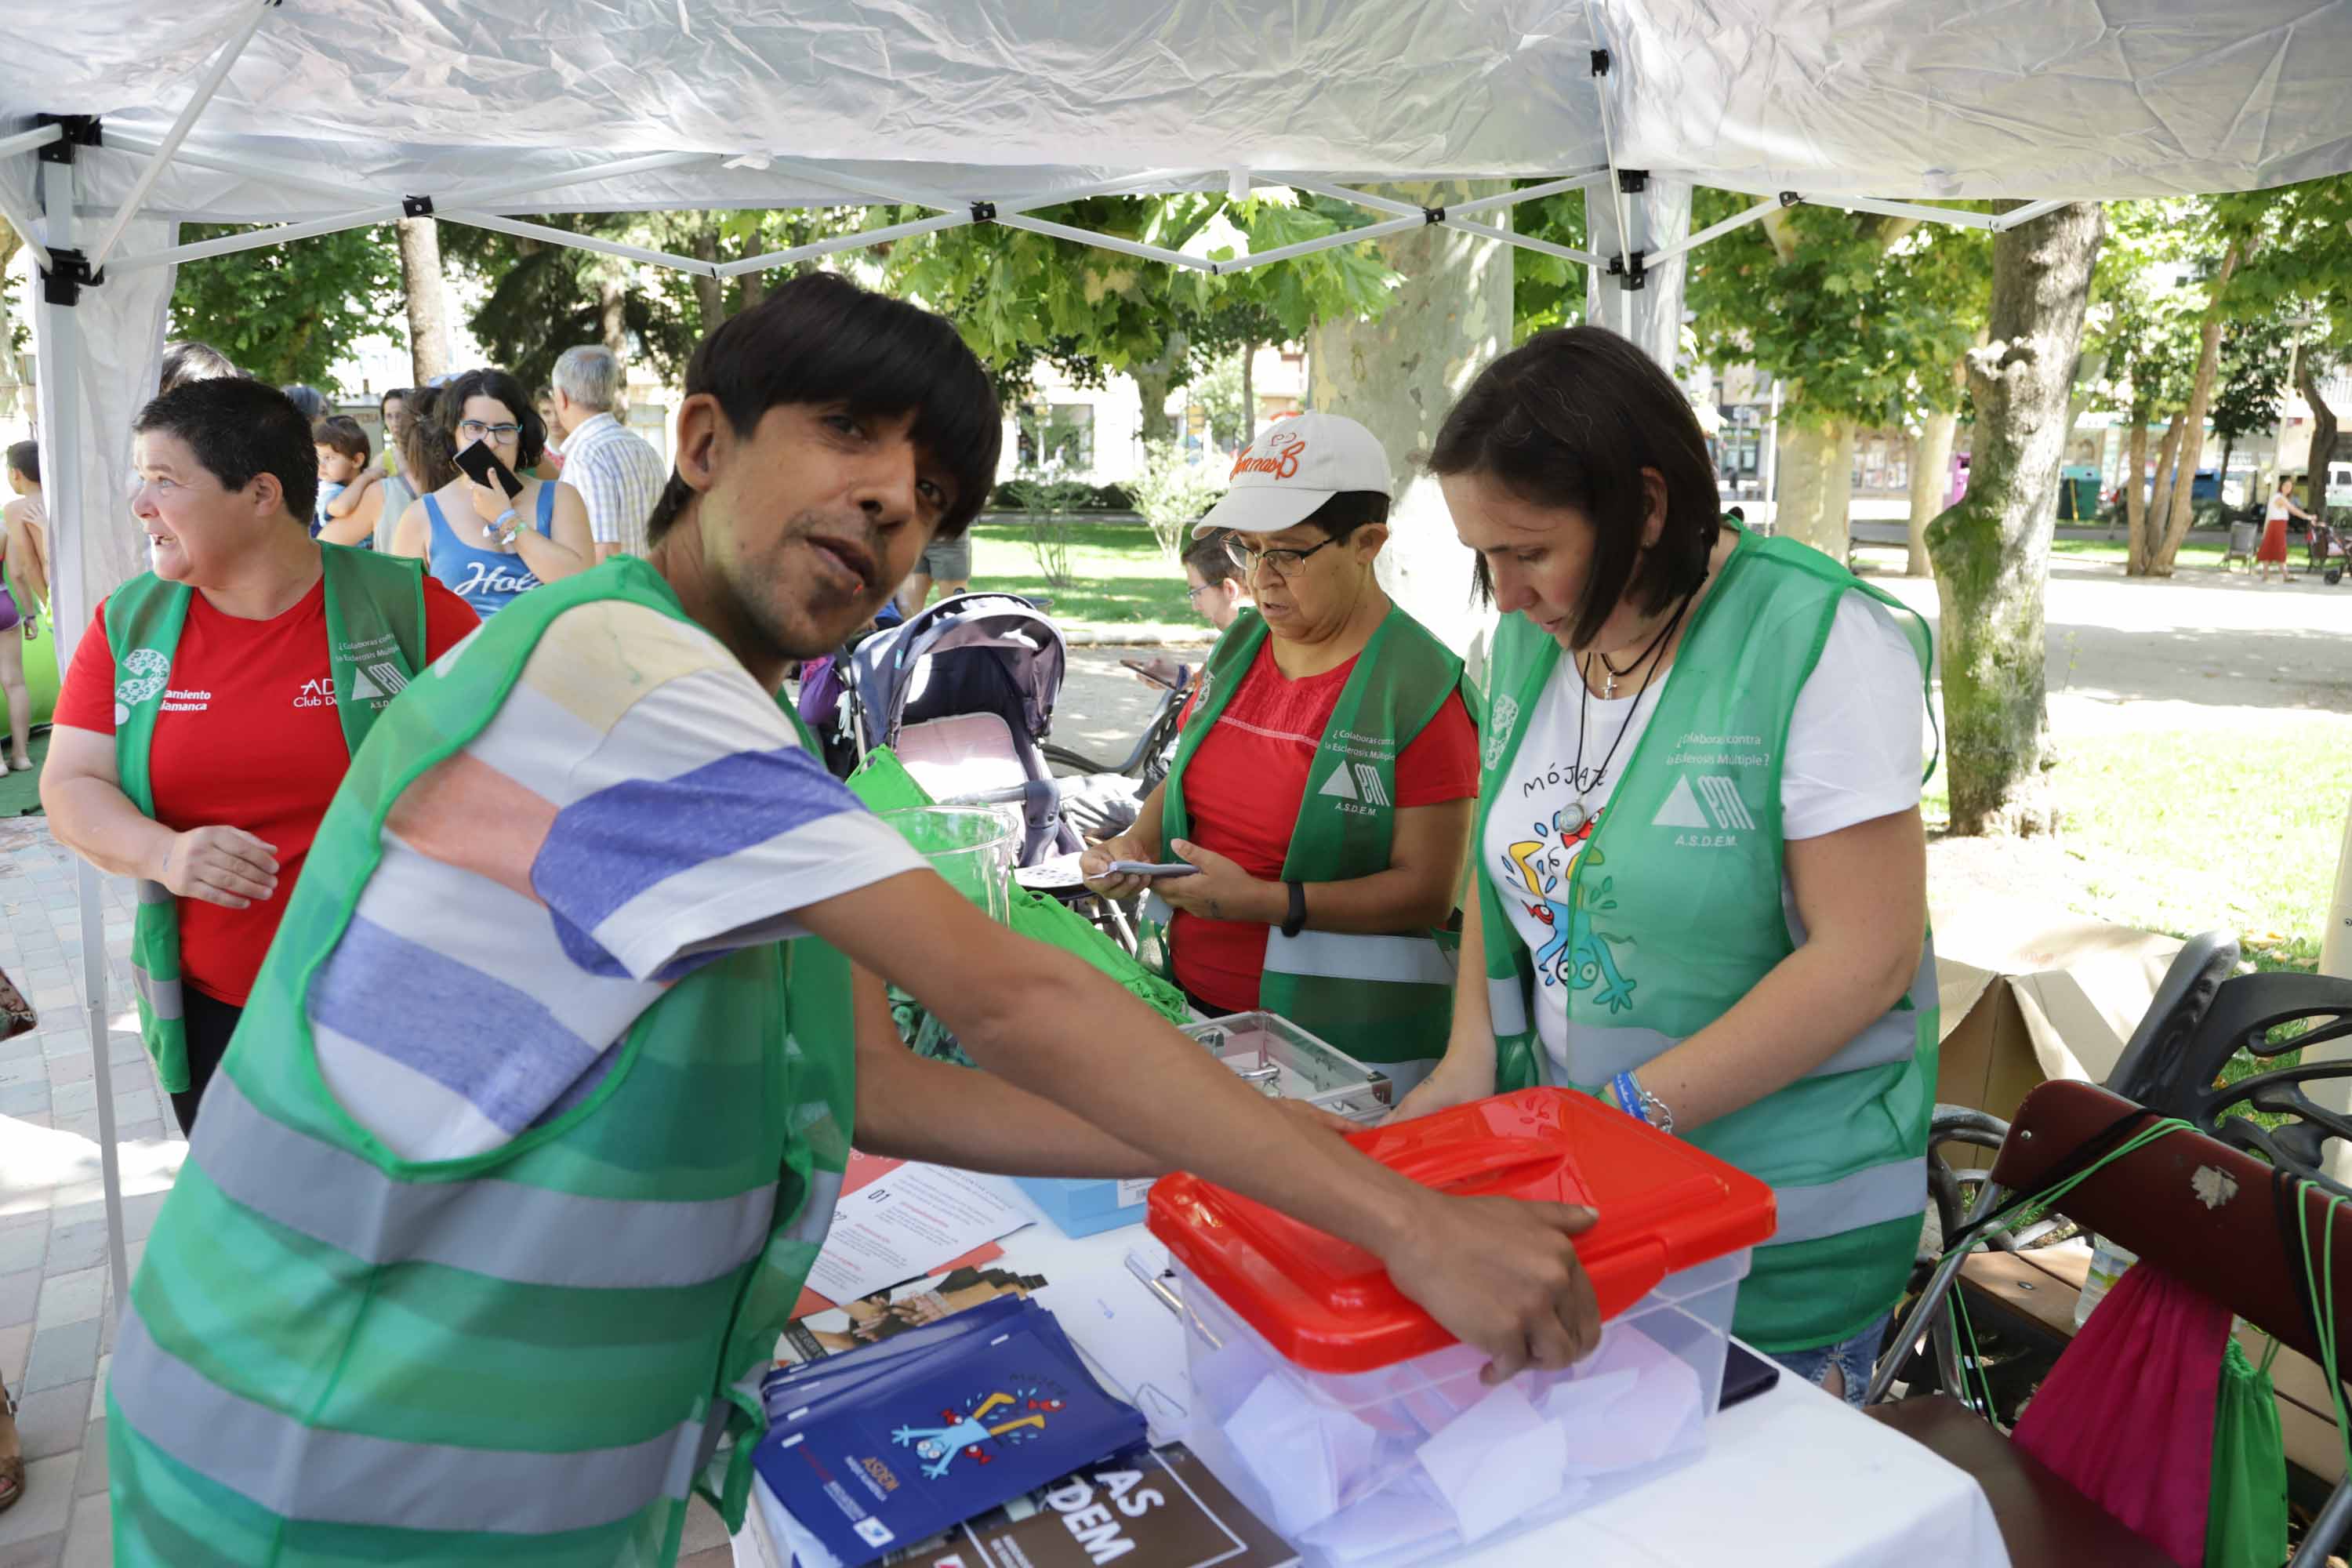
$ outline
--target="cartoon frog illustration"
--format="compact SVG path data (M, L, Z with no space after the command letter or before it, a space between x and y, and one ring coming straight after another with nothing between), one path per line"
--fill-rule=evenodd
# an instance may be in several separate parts
M927 1461L921 1471L928 1479L943 1479L960 1453L984 1466L992 1458L987 1446L992 1440L1024 1428L1045 1429L1048 1416L1063 1409L1062 1399L1031 1397L1024 1402L999 1390L981 1402L968 1415L943 1409L940 1418L949 1425L935 1428L898 1427L893 1433L894 1443L914 1447L918 1457ZM986 1417L1003 1407L1025 1405L1027 1414L992 1425Z
M1550 930L1551 935L1534 955L1534 966L1546 985L1565 984L1576 991L1594 991L1592 1000L1614 1013L1632 1008L1635 982L1621 974L1611 946L1615 940L1595 929L1591 914L1616 907L1611 893L1614 879L1593 879L1589 871L1575 891L1577 905L1555 898L1569 867L1580 853L1591 856L1593 868L1604 864L1601 855L1587 847L1607 812L1607 807L1570 829L1563 811L1533 825L1538 837L1511 844L1508 858L1533 901L1521 900L1528 914Z

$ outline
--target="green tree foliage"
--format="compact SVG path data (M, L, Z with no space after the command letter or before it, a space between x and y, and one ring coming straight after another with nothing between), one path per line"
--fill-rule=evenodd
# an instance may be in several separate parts
M334 385L330 372L361 339L386 331L400 336L400 263L391 226L334 233L184 263L178 268L170 307L170 333L176 338L194 338L214 344L244 370L273 384L305 382L335 395L359 390ZM188 244L247 231L253 226L184 225L182 237Z
M2270 429L2277 423L2279 404L2291 384L2298 329L2284 319L2275 318L2226 323L2223 331L2219 377L2210 414L2216 434L2231 446L2249 435Z
M555 359L571 345L607 342L606 306L617 308L625 353L646 360L664 379L678 378L698 336L698 316L690 292L682 300L669 283L677 274L565 246L446 222L438 232L445 263L480 280L488 289L467 324L491 361L534 389L549 383ZM647 243L644 215L546 216L531 220L562 229L634 243Z
M1517 247L1512 252L1514 295L1514 344L1520 343L1540 330L1578 324L1585 318L1586 268L1578 263ZM1509 223L1514 231L1572 249L1585 249L1588 234L1583 195L1574 191L1526 203L1510 209ZM1538 182L1524 181L1519 188Z
M1981 231L1806 205L1790 207L1691 252L1687 296L1701 355L1716 364L1750 363L1790 386L1781 418L1798 424L1847 421L1864 426L1902 426L1927 410L1955 408L1961 398L1951 372L1983 326L1989 300L1990 243ZM1694 229L1727 218L1753 204L1753 196L1702 188L1693 197Z

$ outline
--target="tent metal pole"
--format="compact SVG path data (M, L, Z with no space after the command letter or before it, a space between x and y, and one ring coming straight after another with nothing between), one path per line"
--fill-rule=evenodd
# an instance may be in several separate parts
M1451 216L1452 208L1441 226L1591 267L1606 266L1605 258L1595 254L1486 225L1456 219Z
M1759 221L1783 205L1779 200L1759 203L1738 215L1721 221L1690 236L1681 242L1651 254L1646 259L1646 264L1652 266L1694 250L1713 240Z
M1630 278L1633 267L1627 239L1632 231L1630 216L1624 202L1623 184L1613 146L1613 120L1605 86L1610 52L1601 47L1603 36L1592 0L1585 0L1585 9L1595 48L1593 79L1609 179L1606 185L1615 211L1620 279Z
M37 225L13 203L5 184L0 184L0 214L16 231L41 270L50 270L54 265L50 253L36 234Z
M719 278L727 279L844 251L863 248L905 237L966 226L974 221L969 214L948 213L928 218L833 237L794 247L719 264L714 270Z
M92 255L89 266L93 274L101 271L126 228L154 184L263 21L278 5L279 0L247 0L249 15L215 55L190 101L183 108L156 152L141 172Z
M719 155L702 152L681 152L645 155L577 169L567 173L544 174L495 184L451 191L436 198L436 207L444 205L474 210L511 205L516 198L598 180L711 161Z
M402 205L396 203L303 223L277 226L253 232L170 247L163 250L123 258L113 266L119 271L162 265L172 265L280 244L321 235L399 221L405 214Z
M1993 215L1875 198L1845 196L1799 196L1806 204L1993 232L1998 225Z
M1995 233L2004 233L2045 216L2071 204L2074 198L2051 198L2034 202L2008 213L1994 215L1991 227Z
M0 156L11 155L17 153L35 150L59 140L63 134L62 127L56 124L49 124L28 131L0 138Z
M1429 219L1417 208L1410 217L1402 216L1231 260L1211 264L1213 274L1222 276L1321 251L1427 226Z
M173 161L194 167L243 176L263 177L289 188L303 190L346 203L356 195L378 195L386 202L398 199L393 195L356 191L351 184L332 182L266 159L224 156L181 145L173 154ZM105 147L134 153L155 153L164 145L160 140L108 128L105 132Z
M707 277L720 276L714 261L638 247L562 228L473 211L436 208L435 216L446 221L528 237L573 248L605 254Z
M1377 194L1360 191L1342 185L1306 180L1285 180L1292 188L1339 200L1371 210L1401 216L1420 216L1424 211L1423 205Z
M1139 188L1164 186L1217 173L1204 170L1165 169L1084 185L1059 192L998 200L995 204L999 212L1019 214L1100 195L1133 194Z
M1073 240L1082 244L1159 262L1216 274L1222 267L1230 268L1233 264L1218 264L1174 250L1141 244L1066 225L1021 215L1001 215L994 220L1003 226Z
M72 571L53 573L58 633L66 658L89 610L84 547L89 518L79 461L84 444L80 380L85 366L78 309L44 303L37 308L36 325L47 327L37 348L50 372L51 405L43 408L50 462L46 471L53 566L70 549ZM87 1031L91 1041L93 1089L97 1101L100 1171L114 1311L120 1312L127 1300L129 1275L110 1058L102 885L96 866L77 857L77 896L79 903ZM47 238L60 247L72 247L76 237L75 163L47 163L40 169Z
M1458 203L1450 203L1445 209L1449 216L1464 216L1544 198L1575 189L1587 189L1610 178L1610 171L1603 167L1520 189Z
M890 186L848 175L799 159L778 157L770 159L771 167L782 167L835 189L867 196L888 205L925 206L940 213L967 211L971 202L951 199L906 187ZM853 205L841 203L821 205Z

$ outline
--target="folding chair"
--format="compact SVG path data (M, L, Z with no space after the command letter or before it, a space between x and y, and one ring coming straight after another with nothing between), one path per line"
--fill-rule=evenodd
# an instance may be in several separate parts
M2096 1171L2057 1203L2058 1212L2135 1250L2142 1259L2210 1295L2256 1327L2316 1361L2321 1354L2305 1291L2301 1242L2280 1220L2271 1166L2214 1136L2183 1130L2169 1133ZM1865 1413L1925 1445L1976 1477L1984 1489L2016 1568L2097 1563L2105 1568L2155 1568L2168 1560L1957 1400L1938 1394L1873 1406ZM1996 1162L1979 1207L1987 1213L2005 1192L2037 1192L2070 1173L2084 1147L2133 1119L2157 1115L2104 1089L2074 1082L2052 1082L2029 1093ZM2352 1519L2352 1489L2339 1487L2297 1553L2294 1568L2318 1564ZM2323 1288L2352 1322L2352 1209L2333 1218L2337 1258ZM2298 1186L2297 1206L2317 1258L2328 1213L2323 1194Z

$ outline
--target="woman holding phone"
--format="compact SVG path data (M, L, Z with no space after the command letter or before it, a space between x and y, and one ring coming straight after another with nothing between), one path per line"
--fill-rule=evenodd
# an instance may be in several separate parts
M429 571L487 619L519 595L541 584L582 572L595 563L594 547L584 501L573 488L561 481L525 477L541 460L546 429L521 384L504 370L480 369L467 373L443 389L429 428L419 426L418 441L449 450L458 472L445 484L425 492L403 514L394 542L394 552L424 559Z

